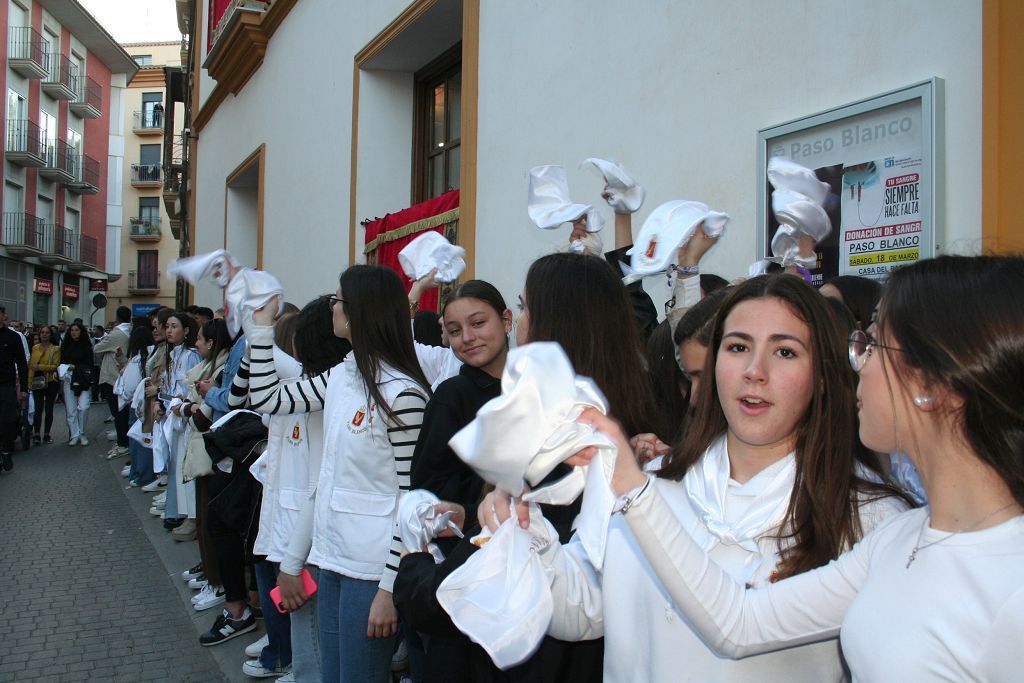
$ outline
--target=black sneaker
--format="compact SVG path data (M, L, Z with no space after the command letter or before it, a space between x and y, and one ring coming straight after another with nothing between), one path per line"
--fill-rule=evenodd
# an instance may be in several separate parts
M238 636L256 629L256 620L248 606L240 619L233 619L229 611L225 609L217 618L210 631L200 636L200 645L206 647L217 645Z
M0 466L1 464L4 471L10 471L13 467L13 462L11 453L7 451L2 451L4 452L0 452Z

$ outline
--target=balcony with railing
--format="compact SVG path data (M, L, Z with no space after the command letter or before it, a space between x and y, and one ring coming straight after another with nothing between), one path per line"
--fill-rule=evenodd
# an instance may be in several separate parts
M12 69L26 78L35 79L41 79L48 75L48 62L47 57L50 48L49 43L39 32L32 28L23 26L9 28L9 38L8 64Z
M76 251L76 257L69 265L70 270L80 271L96 269L98 261L98 241L93 237L85 235L77 235L78 248ZM72 234L72 240L75 240L76 236Z
M7 121L7 133L5 158L12 163L27 167L42 167L45 162L45 145L40 127L35 123L29 120L19 119L12 119Z
M44 164L38 170L39 176L64 184L74 183L76 176L77 156L64 140L58 138L55 142L47 142Z
M132 270L128 272L128 290L130 294L154 294L159 292L160 288L159 284L160 274L160 270L152 271L138 271Z
M161 230L161 220L159 216L142 216L140 217L131 217L129 235L130 239L137 242L156 242L160 241L162 235Z
M33 215L23 212L7 212L3 214L2 241L8 253L12 255L25 256L39 255L43 249L43 240L40 228L42 223Z
M164 117L164 111L162 106L143 110L132 111L132 128L134 133L138 135L157 135L163 133Z
M72 154L74 163L74 180L66 184L67 190L79 194L95 194L99 191L100 173L100 164L96 159L84 154Z
M59 100L74 100L77 94L78 86L78 68L68 57L58 53L48 53L48 75L42 80L41 88L51 96Z
M81 75L77 78L78 86L75 99L68 104L71 111L84 118L100 118L102 111L102 88L96 81L89 77Z
M140 188L155 187L160 187L162 179L161 174L161 166L158 164L132 164L131 169L131 182L132 186Z
M78 260L78 253L79 245L77 240L73 239L73 233L60 224L43 224L41 232L42 236L42 253L38 256L44 263L53 264L69 264Z

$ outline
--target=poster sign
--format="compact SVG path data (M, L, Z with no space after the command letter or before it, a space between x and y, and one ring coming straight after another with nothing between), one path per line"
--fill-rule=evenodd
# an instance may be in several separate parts
M90 279L90 291L104 292L108 291L108 281L99 279Z
M779 225L771 211L771 189L766 177L767 159L781 155L815 171L817 177L832 188L824 206L832 225L832 232L817 248L817 267L812 270L812 284L819 285L836 275L855 275L880 280L896 268L933 255L937 222L935 198L940 179L936 162L936 141L941 132L941 79L932 80L759 131L760 168L758 214L758 252L761 257L771 256L769 244Z
M52 295L53 291L53 281L35 278L33 280L33 291L38 294L47 295Z
M75 285L64 284L62 287L62 296L68 299L77 300L79 297L79 287Z
M150 304L131 304L132 316L144 316L155 309L160 308L160 304L154 303Z

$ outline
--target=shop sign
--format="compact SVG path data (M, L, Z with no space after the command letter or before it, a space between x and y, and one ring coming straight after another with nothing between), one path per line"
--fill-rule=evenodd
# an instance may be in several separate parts
M48 295L52 295L53 291L53 282L50 280L45 280L37 278L33 278L33 291L38 294Z
M104 292L108 291L108 280L90 279L90 291L97 291Z
M133 316L144 316L153 310L160 308L160 304L152 303L154 304L132 304L131 307Z
M64 284L62 288L62 294L64 298L76 300L79 298L79 287L75 285Z

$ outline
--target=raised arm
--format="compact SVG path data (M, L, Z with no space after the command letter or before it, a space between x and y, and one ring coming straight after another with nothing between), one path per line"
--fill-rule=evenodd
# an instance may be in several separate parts
M286 384L280 382L275 367L273 357L273 328L268 326L253 326L246 332L249 340L251 358L249 364L249 402L252 409L260 412L272 414L317 412L323 410L330 370L315 377Z

